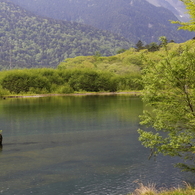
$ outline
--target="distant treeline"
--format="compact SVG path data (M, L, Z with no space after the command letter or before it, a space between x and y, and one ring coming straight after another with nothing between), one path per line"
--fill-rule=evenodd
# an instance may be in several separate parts
M138 73L131 73L123 75L119 75L109 72L87 69L53 69L44 68L40 69L28 69L16 70L4 71L0 72L0 95L19 94L45 94L52 93L65 94L77 92L102 92L104 91L113 92L121 90L141 90L142 86L141 75Z

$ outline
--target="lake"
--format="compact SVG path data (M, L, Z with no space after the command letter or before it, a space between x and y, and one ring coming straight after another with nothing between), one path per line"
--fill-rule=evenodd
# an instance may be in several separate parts
M155 159L149 160L150 150L143 147L138 140L139 116L142 112L144 106L140 98L123 95L114 95L112 96L75 96L55 97L12 99L0 100L0 127L3 131L3 147L0 153L0 194L7 195L26 195L30 194L45 195L124 195L134 190L138 185L138 183L156 183L157 187L176 187L183 184L183 181L190 182L195 182L195 177L190 173L184 173L173 167L173 164L179 160L174 158L160 156Z

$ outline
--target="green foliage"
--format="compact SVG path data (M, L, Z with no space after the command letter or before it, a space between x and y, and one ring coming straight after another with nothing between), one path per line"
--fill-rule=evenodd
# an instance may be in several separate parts
M168 51L176 55L175 60L185 49L185 47L195 47L195 40L191 40L183 44L169 43L165 44L166 47L161 47L158 51L150 52L146 49L143 49L138 52L133 48L129 49L122 53L112 56L105 57L100 55L96 56L81 56L73 58L69 58L59 64L57 69L48 68L30 69L6 71L0 71L0 86L2 86L1 93L5 95L11 93L26 93L30 94L53 93L72 93L76 91L91 91L89 92L110 91L135 90L141 90L143 86L140 70L148 66L149 62L157 63L162 62Z
M42 77L39 75L34 75L29 72L21 71L13 71L11 72L6 74L6 75L2 80L1 84L3 89L9 90L11 92L9 93L14 93L18 94L24 92L22 93L26 93L30 91L34 91L34 89L39 89L40 91L44 89L46 89L48 94L50 87L50 85L47 78L43 77Z
M114 89L113 85L113 81L112 79L113 75L111 73L99 72L92 70L76 70L68 82L70 85L74 90L75 91L90 91L94 92L103 91L116 91L116 85Z
M135 73L140 73L140 69L143 64L141 58L142 54L141 52L137 52L132 48L124 52L114 56L103 57L101 56L79 56L74 58L70 58L66 59L58 65L58 69L62 70L69 69L92 69L97 70L106 71L118 74L126 74Z
M140 70L148 66L149 61L153 61L154 63L158 63L163 60L166 55L167 55L167 51L172 52L177 54L183 52L185 47L195 47L195 41L191 40L187 42L181 44L173 43L175 42L168 43L166 37L161 37L162 44L163 48L158 46L158 50L150 52L149 49L143 49L138 52L133 48L131 48L122 53L118 54L114 56L105 57L99 56L81 56L73 58L69 58L59 64L58 69L60 71L65 71L59 74L67 74L63 77L67 77L66 82L69 82L71 86L75 90L89 90L81 86L79 80L81 77L81 70L93 70L101 73L101 77L104 75L103 72L108 72L104 74L110 73L114 76L104 76L111 79L111 83L105 85L106 81L103 82L102 83L103 87L97 87L92 90L99 91L107 90L105 91L128 90L141 90L143 87L141 75ZM88 75L83 81L83 82L88 78L90 81L89 77L90 77L92 81L92 76ZM100 76L98 76L93 80L97 80ZM163 41L167 42L163 46ZM75 69L77 69L77 76L75 70ZM74 71L74 76L72 75ZM94 87L88 86L92 88ZM85 86L84 82L83 85ZM110 86L110 87L105 86Z
M38 94L53 93L66 94L73 93L76 91L97 92L108 91L112 91L127 89L138 90L140 89L140 85L138 85L136 81L140 79L140 74L135 75L131 74L125 77L131 78L131 83L129 82L123 83L123 87L120 88L118 76L115 74L110 72L88 69L55 69L51 69L44 68L40 69L30 69L16 70L4 71L0 72L0 94L5 95L10 93L13 94Z
M140 74L132 73L133 74L121 75L116 78L117 79L116 84L117 82L117 90L134 90L134 89L138 90L142 90L143 88L141 75Z
M69 94L74 93L74 91L70 86L68 83L66 83L62 86L59 86L56 92L56 93L63 94Z
M4 90L0 84L0 97L7 95L11 94L10 93L9 90L5 89Z
M161 41L161 46L165 48L166 51L167 49L167 47L168 41L166 36L161 36L160 38L159 36L159 41Z
M92 91L96 92L101 91L110 91L133 90L141 90L143 86L140 70L148 66L149 62L157 63L162 62L168 51L176 55L175 60L185 49L185 47L195 47L195 40L191 40L183 44L169 43L165 47L161 47L158 51L150 52L146 49L143 49L138 52L133 48L131 48L122 53L112 56L105 57L103 56L81 56L73 58L69 58L59 64L57 69L48 68L30 69L6 71L0 71L0 86L2 86L1 93L5 95L11 93L27 93L31 94L50 93L71 93L75 91Z
M157 43L153 42L145 46L146 49L149 49L147 50L151 52L158 51L160 47Z
M126 49L121 49L117 51L117 55L118 54L122 53L126 51Z
M138 130L140 137L139 139L145 147L151 148L152 154L157 155L155 154L163 153L164 155L179 156L188 162L186 165L189 169L194 170L195 166L195 109L195 52L194 47L183 47L181 46L171 52L166 47L163 57L157 62L146 57L146 64L143 74L144 91L143 92L143 99L147 106L149 106L149 110L145 110L143 115L141 117L141 124L151 126L156 131L150 131ZM185 164L183 167L179 163L179 167L187 170Z
M140 40L135 44L137 45L135 45L137 50L139 51L139 50L143 49L144 45L142 41Z
M77 74L76 77L77 77L75 81L75 77L74 77L74 81L72 82L76 83L76 88L74 84L73 86L71 85L72 81L73 80L70 80L70 86L72 86L74 90L78 91L80 89L84 91L95 91L95 92L99 91L97 85L96 86L96 81L98 76L97 72L89 70L90 71L87 71L81 72L81 74L77 76ZM73 77L71 78L72 79Z
M118 83L117 84L114 78L116 78L116 75L113 74L108 72L98 72L98 76L96 80L96 84L99 91L108 91L113 92L117 91L117 87Z

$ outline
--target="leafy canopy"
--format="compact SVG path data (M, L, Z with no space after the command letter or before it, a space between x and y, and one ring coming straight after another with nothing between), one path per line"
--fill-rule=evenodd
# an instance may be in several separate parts
M140 135L139 139L145 147L151 148L151 155L156 155L160 153L172 156L179 156L185 160L185 163L179 163L176 165L186 171L191 171L195 172L195 50L193 46L194 40L191 41L192 44L185 47L181 45L176 49L170 52L168 48L166 37L161 37L160 40L165 51L165 56L158 61L146 59L147 66L144 70L143 82L144 84L143 99L149 107L149 110L145 110L143 115L141 117L142 121L141 124L153 127L153 131L146 131L139 129L138 131ZM195 2L191 0L182 0L186 6L187 10L191 17L190 21L185 23L181 22L173 22L182 25L178 28L195 32Z
M148 58L145 58L147 66L144 70L143 75L144 90L143 93L143 99L149 109L144 111L144 113L141 117L141 124L153 127L153 130L149 131L145 131L140 129L138 131L140 135L139 139L145 147L151 148L151 154L154 155L161 153L165 155L175 156L179 156L188 161L186 164L178 164L179 167L185 170L195 171L195 98L195 49L192 47L179 46L178 48L171 52L167 49L166 39L161 37L166 55L159 62L153 61ZM194 41L191 41L193 46Z

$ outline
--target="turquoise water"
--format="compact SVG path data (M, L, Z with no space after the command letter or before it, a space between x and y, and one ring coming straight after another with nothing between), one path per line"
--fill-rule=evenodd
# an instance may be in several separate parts
M7 195L24 195L33 194L40 195L44 194L49 195L77 195L113 195L126 194L133 191L140 182L145 183L156 183L157 187L166 187L182 185L183 181L194 181L193 174L182 173L172 165L177 161L177 159L159 156L156 160L148 160L150 151L141 146L138 140L138 135L136 130L140 127L139 122L139 116L142 112L144 106L139 98L133 98L124 94L123 96L94 96L62 97L29 98L27 99L9 99L0 101L0 123L4 138L3 143L3 147L0 153L0 194Z

